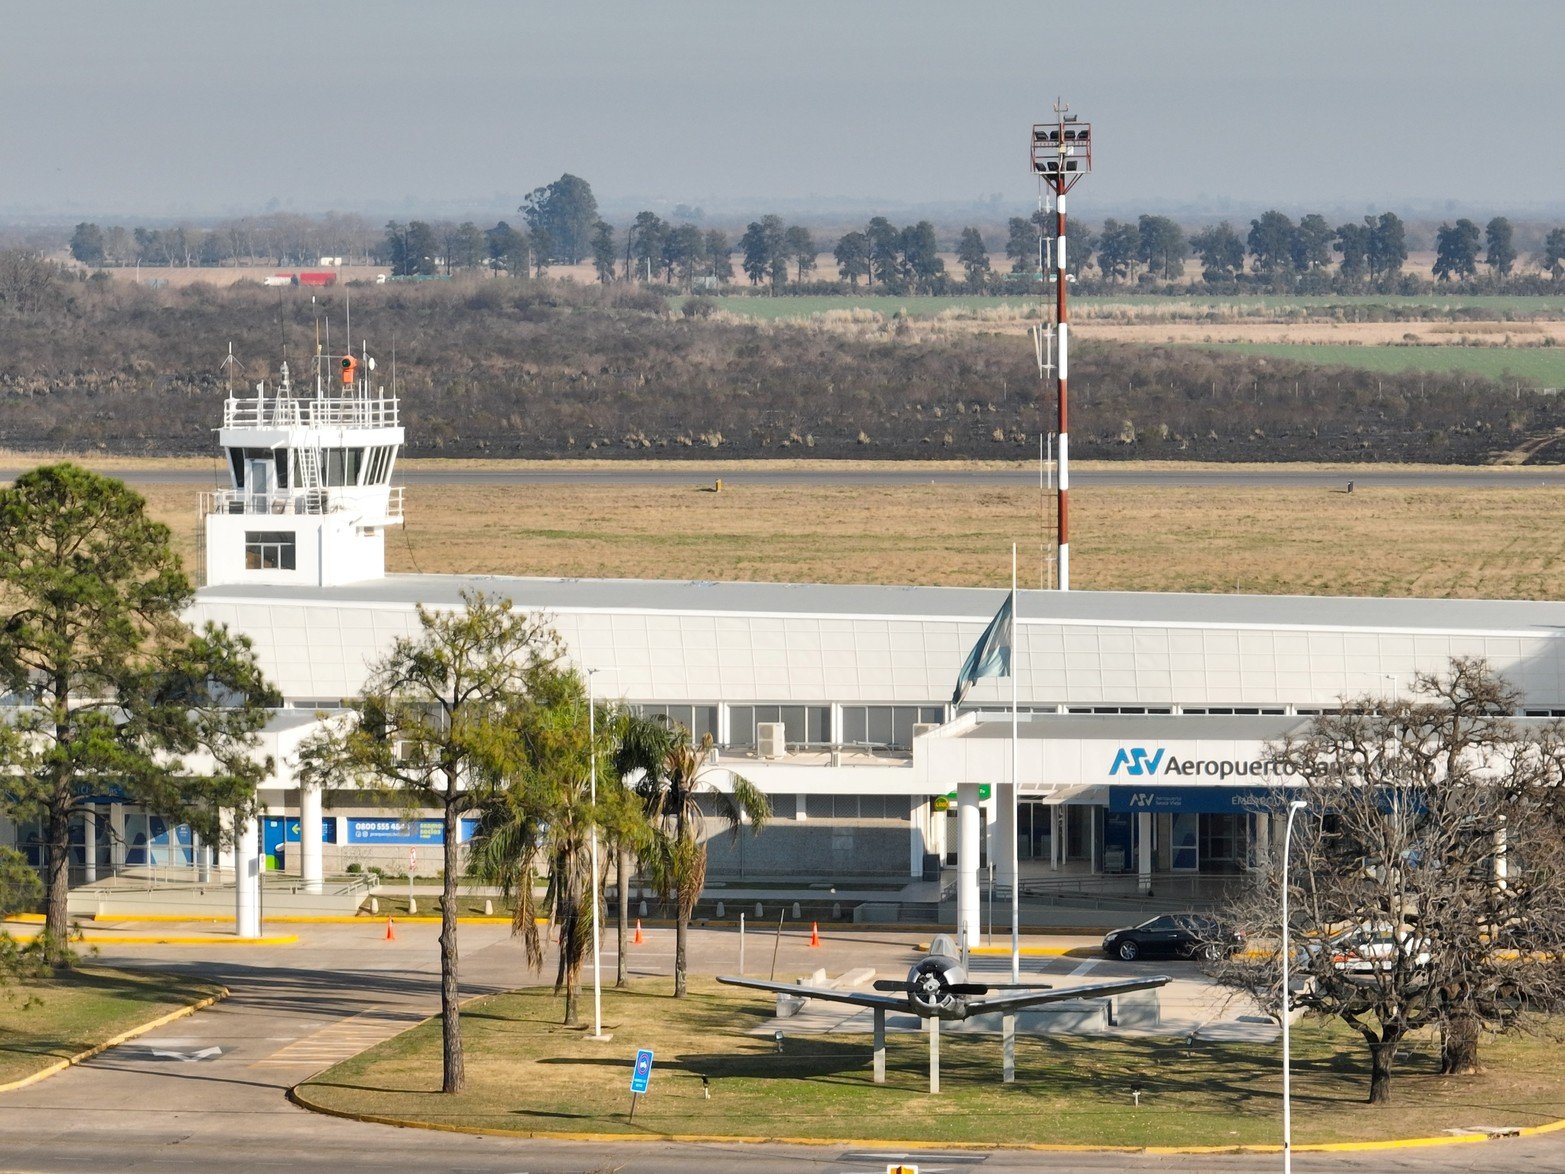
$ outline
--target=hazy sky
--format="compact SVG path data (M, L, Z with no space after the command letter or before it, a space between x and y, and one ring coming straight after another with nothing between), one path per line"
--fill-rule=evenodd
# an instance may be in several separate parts
M1096 131L1095 171L1077 190L1076 209L1196 205L1235 209L1444 205L1472 215L1565 204L1559 116L1565 112L1565 53L1557 0L1188 0L1178 3L928 0L621 0L617 3L432 0L0 0L0 214L56 217L222 215L277 207L297 211L506 212L528 190L569 171L587 178L604 204L660 200L764 210L767 202L850 200L910 204L1000 196L1008 207L1036 197L1027 165L1027 131L1060 93Z

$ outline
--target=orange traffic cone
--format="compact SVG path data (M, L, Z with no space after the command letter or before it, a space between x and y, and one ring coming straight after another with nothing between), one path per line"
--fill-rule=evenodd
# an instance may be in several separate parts
M636 922L636 926L632 942L632 944L641 945L644 941L640 919L638 918Z
M396 941L396 936L394 930L393 918L388 915L385 938L386 941Z
M818 922L812 922L811 936L809 946L813 948L821 945L820 937L818 931Z

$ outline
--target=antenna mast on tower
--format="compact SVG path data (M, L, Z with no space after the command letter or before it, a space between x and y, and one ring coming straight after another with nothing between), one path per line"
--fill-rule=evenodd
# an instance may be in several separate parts
M1059 590L1069 590L1068 471L1068 349L1066 215L1066 192L1091 169L1092 149L1091 126L1068 113L1069 106L1061 99L1054 102L1055 122L1034 124L1031 137L1031 170L1053 191L1056 217L1055 267L1056 299L1054 328L1056 357L1058 457L1057 510L1058 584Z

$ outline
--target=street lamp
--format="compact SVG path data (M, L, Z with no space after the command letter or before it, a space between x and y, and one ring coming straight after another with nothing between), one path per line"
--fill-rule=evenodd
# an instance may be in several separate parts
M590 833L591 875L593 982L594 1024L593 1039L603 1040L601 1017L601 962L599 905L600 879L596 808L596 757L594 676L600 669L587 669L589 701L589 771L590 803L593 809Z
M1289 923L1289 862L1292 830L1295 816L1308 805L1304 800L1295 799L1289 802L1284 841L1281 887L1281 905L1282 927L1281 937L1282 1011L1281 1016L1282 1038L1283 1154L1283 1174L1291 1174L1290 1024L1291 998L1289 983L1290 930Z

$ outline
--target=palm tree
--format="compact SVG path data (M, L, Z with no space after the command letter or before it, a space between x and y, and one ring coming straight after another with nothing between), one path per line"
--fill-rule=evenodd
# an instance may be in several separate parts
M678 724L670 727L660 760L644 775L639 785L655 834L643 858L643 866L664 899L674 896L676 913L675 998L686 995L687 938L689 921L704 885L707 863L707 850L703 834L706 821L699 801L706 797L716 817L724 821L735 839L745 818L759 831L771 814L767 798L752 782L729 770L730 790L719 790L711 777L725 770L711 765L713 741L709 734L694 742L688 729Z
M564 1024L577 1024L579 975L591 941L591 874L590 835L596 813L590 800L587 701L582 679L574 672L557 674L536 689L512 719L517 723L520 757L505 764L505 784L479 814L478 828L469 849L468 872L474 880L499 886L505 898L514 900L513 933L522 938L527 959L535 971L542 969L544 952L536 920L541 907L559 934L559 949L554 991L565 996ZM548 867L542 907L536 898L540 863Z
M630 912L629 882L634 857L651 849L655 831L649 820L649 812L640 787L641 781L658 774L674 738L674 728L662 717L643 717L621 706L598 728L609 728L612 741L612 779L608 788L600 786L600 815L610 848L614 852L617 902L617 946L616 987L627 986L628 928Z

